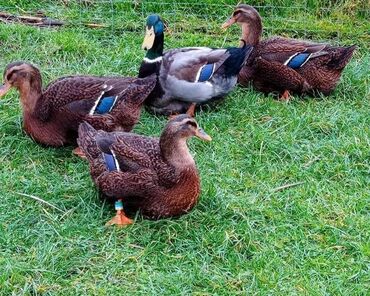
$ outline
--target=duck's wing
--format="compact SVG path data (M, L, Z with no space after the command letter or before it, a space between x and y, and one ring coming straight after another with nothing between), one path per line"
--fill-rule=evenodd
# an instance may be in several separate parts
M257 87L259 82L263 83L264 87L270 87L277 90L287 90L297 92L301 92L309 90L310 86L302 75L293 69L275 61L267 61L260 57L258 57L255 61L256 76L258 76Z
M154 74L150 76L142 79L136 79L131 83L129 87L123 91L117 100L117 104L112 108L108 115L114 117L117 125L117 122L123 131L131 131L134 125L138 122L140 115L141 111L141 107L146 99L147 99L154 89L157 83L157 76ZM97 116L95 114L91 115L89 114L88 118L92 120ZM104 128L104 126L101 129L110 130ZM104 125L105 121L103 121L103 125Z
M110 141L115 141L114 133L108 133L95 130L92 126L85 122L80 125L78 143L80 147L85 154L90 165L90 172L94 182L104 194L113 197L138 196L136 197L145 196L147 191L155 188L157 182L157 178L153 170L138 166L129 170L123 171L121 168L122 164L118 163L114 153L110 145Z
M78 143L90 163L90 170L93 180L102 191L107 195L116 197L133 196L144 196L152 190L158 190L158 186L169 187L178 182L178 175L174 168L164 163L160 156L158 139L146 137L128 133L120 132L109 133L102 131L97 131L87 123L85 122L80 125Z
M240 48L214 49L205 47L195 48L182 48L169 51L163 56L162 65L160 71L160 83L165 94L164 98L176 99L188 102L203 103L215 97L221 97L227 94L236 84L236 77L250 52L253 47L247 46Z
M195 47L191 48L185 48L175 49L167 52L164 57L162 63L161 75L170 75L175 77L180 81L184 81L196 83L210 80L212 76L230 55L226 49L214 49L206 47Z
M328 45L326 44L310 43L305 41L285 38L275 37L262 41L258 46L256 53L256 57L260 57L267 61L271 61L280 63L288 67L293 69L297 69L303 66L311 59L328 54Z
M137 172L143 169L147 170L151 170L156 177L158 184L162 186L169 187L175 184L179 181L179 174L173 166L164 161L161 155L158 138L148 137L127 133L110 133L110 138L97 136L97 141L100 149L106 153L111 153L121 171Z
M215 89L215 84L209 82L212 78L215 72L229 56L224 49L218 50L214 50L210 48L183 48L170 51L163 57L159 78L161 86L165 94L165 99L178 99L182 101L202 103L216 96Z
M109 154L112 161L118 171L128 171L135 172L142 168L152 169L152 161L150 155L150 151L152 151L156 145L155 138L151 138L133 134L116 132L114 133L105 133L96 137L96 141L99 148L104 154Z
M123 101L127 95L139 99L136 94L140 93L137 89L144 90L147 86L150 92L155 85L155 77L153 76L142 79L126 77L105 77L83 76L72 76L61 78L51 83L45 90L42 97L38 102L36 107L36 111L40 119L46 121L50 116L54 112L62 110L69 113L80 114L81 116L90 115L103 115L111 113ZM142 96L138 96L144 100L149 93L145 92Z

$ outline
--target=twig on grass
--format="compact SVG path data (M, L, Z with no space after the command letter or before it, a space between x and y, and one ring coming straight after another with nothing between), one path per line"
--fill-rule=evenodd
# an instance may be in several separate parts
M91 23L86 23L84 24L86 27L93 28L106 28L109 26L105 24Z
M44 27L57 26L59 26L74 25L60 20L52 19L40 13L37 16L18 15L11 14L6 12L0 11L0 21L6 23L15 22L19 22L26 25ZM106 28L109 26L105 24L96 23L92 23L88 22L89 23L82 23L83 26L85 26L89 28Z
M51 19L47 17L43 16L39 17L40 16L19 16L11 14L6 12L0 11L0 19L1 19L8 22L11 21L20 22L28 25L39 26L60 26L65 25L63 21Z
M300 185L304 183L306 183L302 181L300 182L292 183L283 185L275 188L271 191L273 192L277 192L280 191L293 187Z

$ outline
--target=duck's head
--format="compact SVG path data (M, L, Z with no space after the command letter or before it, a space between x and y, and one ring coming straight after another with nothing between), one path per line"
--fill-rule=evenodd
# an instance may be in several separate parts
M249 5L243 4L239 4L235 9L232 15L222 26L223 30L229 27L233 24L236 23L240 25L242 24L246 24L253 25L253 24L261 22L261 18L257 10L253 7Z
M37 91L41 91L41 76L39 70L31 64L24 62L20 61L18 62L14 62L7 65L4 71L3 78L4 84L0 88L0 97L4 96L12 87L14 87L23 92L28 92L32 90Z
M187 139L193 137L193 136L197 137L202 140L207 141L212 141L211 137L201 128L200 128L198 124L194 118L187 114L183 114L176 116L169 121L165 127L165 131L170 134L175 138Z
M156 14L152 14L147 17L146 28L146 32L142 46L142 49L146 50L150 50L153 47L155 39L159 36L163 36L164 29L164 25L163 22L160 17Z
M242 28L242 40L241 47L245 43L251 45L255 45L259 43L260 38L262 34L262 20L257 10L251 6L244 4L239 4L235 9L232 15L221 27L225 29L229 27L234 23L239 24Z
M188 149L187 143L187 139L188 139L194 136L202 140L207 141L211 141L211 137L207 134L206 134L202 128L200 128L194 118L187 114L183 114L175 117L170 120L165 127L161 135L160 140L160 146L162 157L176 167L183 166L194 165L194 161Z

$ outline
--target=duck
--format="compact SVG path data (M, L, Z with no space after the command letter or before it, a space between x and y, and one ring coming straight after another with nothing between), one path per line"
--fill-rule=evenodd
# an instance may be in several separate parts
M329 95L333 92L337 85L343 70L350 60L356 48L355 45L343 47L335 47L328 44L320 43L315 43L302 40L277 37L261 40L262 30L262 18L256 9L250 5L240 4L235 9L232 15L221 27L225 29L234 24L240 25L242 29L242 40L248 44L252 45L254 49L238 76L238 81L243 87L252 84L254 88L265 93L277 92L282 100L289 100L291 92L300 95L305 94L313 96L320 94Z
M82 123L79 128L78 144L86 156L90 166L90 172L92 179L104 198L115 203L116 214L106 225L124 226L134 223L125 213L127 209L131 211L139 212L145 217L151 219L159 219L179 216L189 212L197 202L200 194L200 178L195 162L187 147L187 139L195 136L204 141L211 141L211 137L201 128L193 117L188 114L180 114L170 119L164 128L159 138L123 132L107 132L95 129L87 122Z
M69 76L58 78L42 89L42 79L40 71L37 67L27 62L19 61L8 64L5 69L3 77L4 83L0 88L0 97L4 96L12 87L20 92L20 100L23 111L23 130L36 142L43 145L57 147L69 144L77 146L78 128L79 124L84 121L88 122L96 128L111 131L119 130L129 132L139 120L142 105L144 101L155 87L157 80L155 75L144 78L84 76ZM77 155L83 157L78 147L73 151Z
M154 14L147 17L146 26L146 32L142 46L142 49L146 50L146 54L140 66L138 77L146 77L155 73L159 79L156 88L146 102L149 110L156 114L165 115L178 114L185 113L192 104L207 104L224 97L236 86L238 74L244 64L252 49L252 46L246 45L240 48L236 47L224 48L196 47L189 47L172 49L164 52L164 25L162 20L159 15Z

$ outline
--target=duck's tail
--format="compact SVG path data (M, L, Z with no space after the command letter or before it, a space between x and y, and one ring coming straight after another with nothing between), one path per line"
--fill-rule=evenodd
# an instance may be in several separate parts
M126 101L132 105L139 107L141 106L150 94L154 89L156 85L157 81L157 75L153 74L151 75L140 79L136 79L134 83L125 91L125 101Z
M134 126L139 120L141 112L141 108L144 102L150 95L154 89L157 83L157 78L155 74L144 78L134 80L133 84L127 88L121 96L122 100L120 104L115 112L115 120L121 127L123 131L130 132Z
M96 137L98 133L98 131L94 129L91 125L86 122L84 122L79 125L77 142L79 146L85 154L87 158L90 162L97 158L101 157L101 152L96 142Z
M351 45L353 46L344 47L340 47L332 48L331 60L329 61L328 66L332 69L339 70L343 70L350 60L353 54L357 47L356 45Z
M231 47L227 49L227 53L230 55L225 61L223 65L224 69L224 72L226 76L234 76L238 74L253 50L253 46L249 45L246 44L244 40L243 39L244 45L243 47Z

